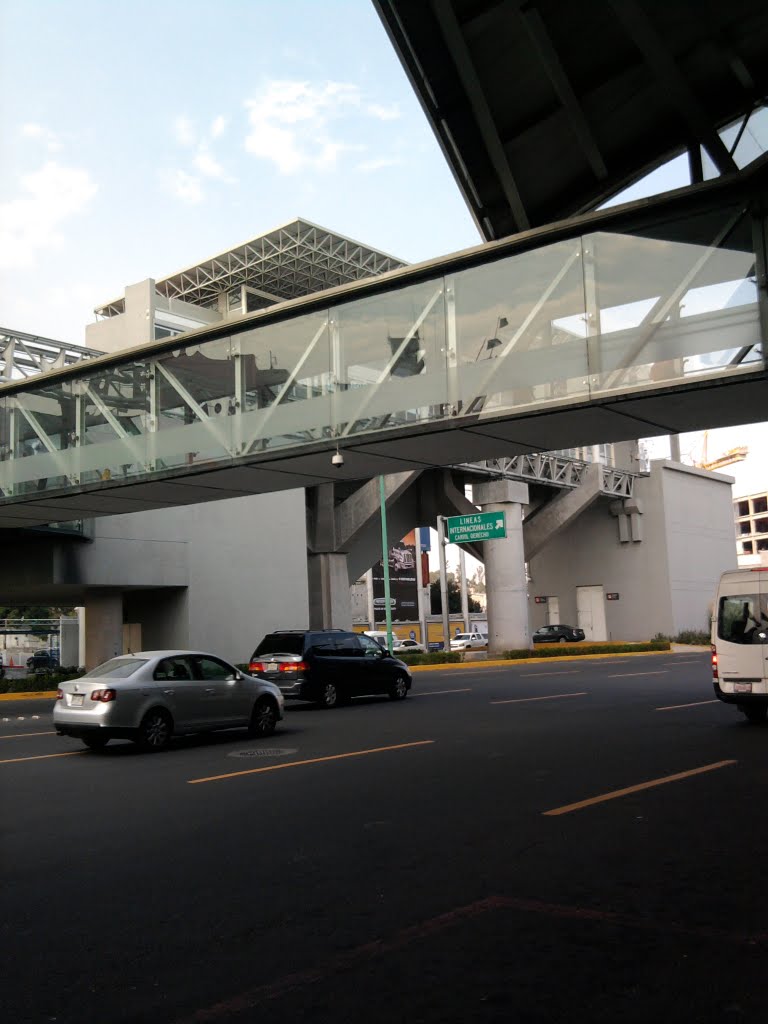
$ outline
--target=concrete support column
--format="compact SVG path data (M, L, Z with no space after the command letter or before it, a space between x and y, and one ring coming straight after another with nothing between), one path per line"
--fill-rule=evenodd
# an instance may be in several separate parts
M508 480L494 480L473 487L474 500L484 512L505 511L507 538L484 542L489 657L509 649L523 649L531 646L523 538L523 506L529 503L528 485Z
M123 599L121 593L112 591L88 591L84 605L85 613L85 667L90 669L114 657L123 653Z
M308 555L309 613L309 625L311 629L343 628L348 630L352 628L352 617L348 571L346 553L318 553Z

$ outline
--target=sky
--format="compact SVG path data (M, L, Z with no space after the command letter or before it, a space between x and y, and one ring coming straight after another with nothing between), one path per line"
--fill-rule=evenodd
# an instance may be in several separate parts
M478 244L480 236L370 0L153 0L3 0L0 10L0 326L82 345L94 308L122 295L126 286L150 277L160 279L299 216L413 263ZM711 456L741 443L751 447L747 461L725 470L737 478L735 495L767 487L762 463L768 429L762 425L710 433ZM621 201L686 184L685 161L678 160L621 196ZM680 448L694 458L702 436L683 435ZM663 438L648 444L652 457L666 456L668 444Z

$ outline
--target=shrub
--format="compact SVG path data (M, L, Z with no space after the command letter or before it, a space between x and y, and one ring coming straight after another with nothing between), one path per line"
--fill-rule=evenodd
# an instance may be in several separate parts
M648 642L626 643L611 643L564 645L559 644L533 649L524 649L505 651L501 657L508 660L518 660L530 658L569 657L593 654L633 653L670 650L670 640L654 640Z
M85 672L85 667L64 667L55 672L42 672L20 678L5 678L0 681L0 693L16 693L49 691L57 688L59 683L82 676Z
M436 652L421 653L417 652L405 654L395 652L395 656L409 665L428 665L452 663L459 663L463 661L463 656L462 652L454 652L434 651Z
M680 644L689 645L709 646L711 641L710 633L699 630L682 630L674 639L675 642Z

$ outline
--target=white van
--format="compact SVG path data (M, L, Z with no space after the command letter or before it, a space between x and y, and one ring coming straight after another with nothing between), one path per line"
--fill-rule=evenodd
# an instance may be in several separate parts
M768 566L762 568L734 570L723 573L718 586L711 633L713 682L716 696L726 703L735 704L752 723L765 721L768 710Z

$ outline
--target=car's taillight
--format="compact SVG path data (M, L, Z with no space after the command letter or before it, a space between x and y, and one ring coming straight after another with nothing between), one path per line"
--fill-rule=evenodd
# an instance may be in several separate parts
M307 666L303 661L298 662L285 662L280 664L279 668L279 672L297 672L306 670Z
M264 671L264 663L260 661L251 661L249 664L249 673L258 673Z
M58 700L62 700L64 696L63 692L60 688L58 689L57 690L57 695L56 699Z
M711 647L711 658L713 679L719 679L718 660L718 656L714 644Z
M104 689L99 689L92 691L90 698L94 701L107 703L116 700L116 691L111 688L106 688Z

